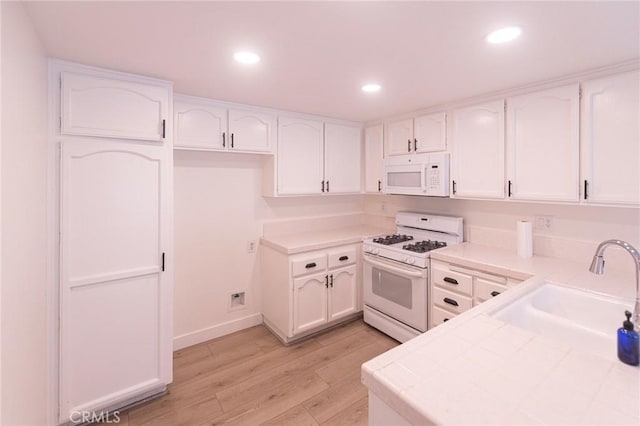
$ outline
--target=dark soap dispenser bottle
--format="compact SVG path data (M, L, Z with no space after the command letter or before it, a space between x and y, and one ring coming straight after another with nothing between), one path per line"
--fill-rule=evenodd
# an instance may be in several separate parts
M634 330L634 326L630 319L632 314L628 311L624 311L627 318L623 323L623 327L619 328L617 333L618 353L618 358L624 363L635 366L640 364L639 353L639 347L640 341L638 332Z

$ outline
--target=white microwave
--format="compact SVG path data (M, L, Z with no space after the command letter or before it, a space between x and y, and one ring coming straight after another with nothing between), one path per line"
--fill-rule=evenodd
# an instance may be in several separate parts
M449 193L449 153L432 153L430 154L416 154L393 156L383 159L383 192L391 194L414 195L448 197Z

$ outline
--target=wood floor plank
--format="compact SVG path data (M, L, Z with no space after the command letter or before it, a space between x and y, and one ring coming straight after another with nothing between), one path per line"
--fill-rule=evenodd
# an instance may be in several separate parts
M321 424L321 426L368 426L368 398L364 397L348 407L327 421Z
M365 362L390 349L389 343L378 341L357 349L336 359L329 363L316 369L316 371L323 380L330 384L335 383L351 372L359 370L361 365Z
M290 346L284 346L263 326L255 327L174 352L174 383L169 385L167 394L155 400L121 413L121 424L138 425L180 425L225 424L253 425L262 424L316 425L321 424L367 424L367 407L366 388L360 384L360 368L362 363L398 343L359 320Z
M227 395L219 399L226 414L216 419L213 424L246 425L255 425L271 419L275 416L288 410L330 387L313 372L307 372L296 377L288 376L279 376L249 389L241 394L236 393Z
M354 403L362 399L367 397L367 388L361 383L359 370L350 373L341 380L331 386L326 390L309 399L302 404L318 423L323 423L344 410Z
M311 414L307 411L303 405L296 405L291 409L261 424L265 426L318 426L317 422Z

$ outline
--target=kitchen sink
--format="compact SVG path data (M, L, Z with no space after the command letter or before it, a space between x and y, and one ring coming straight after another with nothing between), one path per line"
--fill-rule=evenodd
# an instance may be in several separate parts
M633 310L632 303L616 298L577 289L568 288L548 283L545 283L499 310L495 311L490 315L499 320L549 338L554 339L571 346L611 360L617 360L617 352L616 333L625 318L624 314L625 310Z

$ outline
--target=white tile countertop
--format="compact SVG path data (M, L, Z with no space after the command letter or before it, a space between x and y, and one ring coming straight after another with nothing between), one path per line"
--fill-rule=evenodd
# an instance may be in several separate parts
M511 253L481 246L465 243L432 253L432 258L517 278L535 277L423 334L369 361L362 366L362 381L374 395L411 424L422 425L433 424L498 425L640 424L640 369L593 355L553 339L529 332L493 318L489 314L519 298L546 281L619 296L632 301L635 296L635 277L618 286L615 274L597 277L586 270L591 259L585 259L585 264L578 264L557 259L537 257L522 259Z
M387 228L365 225L354 225L340 228L325 230L287 234L283 235L265 236L260 239L260 243L287 254L292 254L342 245L361 242L366 238L386 234L391 231Z

